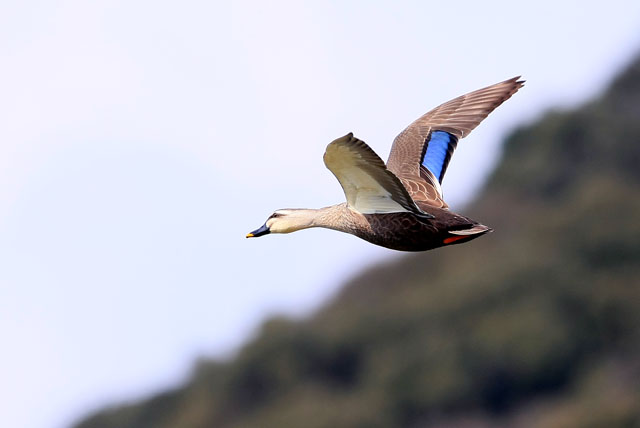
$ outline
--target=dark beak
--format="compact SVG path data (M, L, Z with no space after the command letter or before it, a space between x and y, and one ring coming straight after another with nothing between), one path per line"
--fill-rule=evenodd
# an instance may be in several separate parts
M270 233L270 229L265 224L258 229L254 231L247 234L246 237L247 238L255 237L259 237Z

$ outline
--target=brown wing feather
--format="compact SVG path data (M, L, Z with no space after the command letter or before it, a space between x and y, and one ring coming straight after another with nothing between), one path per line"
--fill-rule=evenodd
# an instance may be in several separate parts
M421 176L416 178L412 176L402 176L398 178L405 187L412 198L416 203L420 202L424 202L431 206L442 208L449 208L442 198L442 193L440 188L440 184L434 176L425 168L421 166Z
M447 102L435 108L419 118L411 124L395 138L386 167L398 176L406 187L413 199L417 201L432 201L434 206L447 207L442 198L442 194L439 183L430 171L421 166L426 141L432 131L438 130L448 132L460 139L466 136L497 107L512 96L524 83L519 76L500 83L463 95Z

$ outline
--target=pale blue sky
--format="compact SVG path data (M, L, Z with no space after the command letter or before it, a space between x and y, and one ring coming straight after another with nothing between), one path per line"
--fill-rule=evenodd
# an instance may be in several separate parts
M346 277L367 266L399 255L348 236L320 229L247 241L244 236L277 208L324 206L344 200L341 189L320 159L328 141L352 131L386 158L393 137L417 116L453 97L522 73L528 84L459 145L443 185L446 198L458 210L477 188L499 154L499 138L515 126L538 117L548 106L571 106L597 93L640 46L640 3L633 1L583 2L477 2L447 6L437 2L253 2L31 1L0 4L0 264L0 397L3 426L30 428L59 427L104 404L139 397L183 379L197 355L228 355L270 313L306 314L334 292Z

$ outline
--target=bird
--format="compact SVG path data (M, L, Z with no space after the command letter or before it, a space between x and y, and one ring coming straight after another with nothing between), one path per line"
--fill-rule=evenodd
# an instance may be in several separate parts
M457 97L431 110L413 122L395 138L386 164L367 144L350 133L329 143L323 158L326 167L335 175L345 194L346 202L318 209L278 209L269 216L263 226L247 234L247 238L259 237L272 233L289 233L308 228L321 227L351 234L374 244L394 250L416 252L468 242L491 231L491 228L465 216L451 211L444 200L441 185L450 161L460 139L464 138L495 109L519 90L526 83L519 76Z

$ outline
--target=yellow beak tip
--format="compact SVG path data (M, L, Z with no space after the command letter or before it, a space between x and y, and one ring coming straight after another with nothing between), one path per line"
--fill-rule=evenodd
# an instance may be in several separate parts
M248 233L246 236L246 238L250 238L255 236L251 233Z

